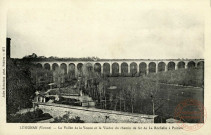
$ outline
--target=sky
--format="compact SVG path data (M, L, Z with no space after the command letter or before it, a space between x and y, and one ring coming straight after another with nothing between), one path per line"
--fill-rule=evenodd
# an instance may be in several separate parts
M145 59L188 58L192 59L203 58L204 48L204 20L203 15L199 11L185 7L176 8L168 7L143 6L139 1L125 3L108 1L103 3L97 2L73 2L70 6L62 8L61 7L45 8L13 8L8 10L7 19L7 37L11 37L11 58L18 58L35 53L39 56L75 57L77 58L84 57L94 57L113 59Z

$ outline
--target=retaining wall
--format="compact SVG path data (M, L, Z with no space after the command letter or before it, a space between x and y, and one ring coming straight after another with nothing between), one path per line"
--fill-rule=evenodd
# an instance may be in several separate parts
M62 116L68 112L70 112L71 117L79 116L81 119L85 121L85 123L105 123L106 120L106 123L154 123L154 117L157 117L154 115L148 115L132 113L123 112L107 110L92 108L81 107L65 105L52 103L33 103L36 105L45 113L49 113L54 118L60 116ZM107 119L105 118L108 117Z

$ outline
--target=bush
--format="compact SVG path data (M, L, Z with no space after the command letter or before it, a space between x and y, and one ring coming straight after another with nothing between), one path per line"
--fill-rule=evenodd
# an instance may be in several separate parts
M28 112L24 114L9 115L7 121L7 122L12 123L34 123L41 120L44 120L52 118L52 116L51 115L47 113L43 113L43 111L39 109L38 109L33 112Z
M70 118L70 112L68 112L68 113L62 116L63 117L57 117L53 119L55 120L51 123L84 123L84 121L80 119L81 118L77 116L73 118Z

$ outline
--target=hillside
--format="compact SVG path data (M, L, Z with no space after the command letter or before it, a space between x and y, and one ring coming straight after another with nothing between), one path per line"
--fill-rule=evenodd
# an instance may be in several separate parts
M148 79L156 81L156 79L158 79L160 83L175 84L186 86L203 87L204 85L204 73L203 69L180 69L178 70L171 71L156 73L158 74L150 74L143 78L148 78Z

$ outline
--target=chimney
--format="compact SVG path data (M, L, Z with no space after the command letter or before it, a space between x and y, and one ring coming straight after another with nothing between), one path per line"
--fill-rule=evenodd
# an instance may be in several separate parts
M10 48L11 48L10 44L11 38L7 38L6 43L6 55L9 59L10 57Z

